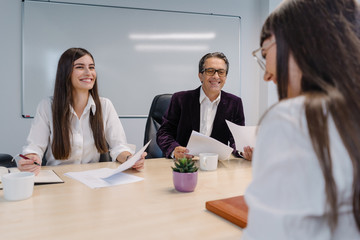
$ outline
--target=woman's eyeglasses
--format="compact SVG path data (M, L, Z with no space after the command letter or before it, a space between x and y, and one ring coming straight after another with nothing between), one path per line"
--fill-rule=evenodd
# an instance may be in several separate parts
M272 45L276 43L275 39L273 39L273 40L266 45L267 46L261 47L253 51L252 54L253 56L260 66L261 69L265 71L266 69L266 62L262 54L263 51L270 48ZM261 56L258 56L259 55Z

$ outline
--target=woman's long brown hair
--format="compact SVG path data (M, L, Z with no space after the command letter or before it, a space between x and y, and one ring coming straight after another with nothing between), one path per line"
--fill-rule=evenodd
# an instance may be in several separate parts
M336 226L338 220L337 197L337 189L332 170L332 164L330 150L330 141L328 133L328 120L330 115L333 119L336 127L352 162L353 170L353 213L358 229L360 230L360 122L360 35L359 10L356 2L352 0L289 0L282 3L280 7L269 16L263 27L261 37L261 44L272 35L275 35L277 48L277 72L278 92L280 100L287 98L288 78L288 59L291 52L302 73L301 86L302 93L305 97L304 107L311 141L321 167L325 182L325 190L330 211L328 217L329 223L333 230Z
M94 60L92 55L86 50L82 48L70 48L63 53L59 59L54 90L52 105L53 127L53 139L51 148L55 159L66 159L70 157L71 147L71 143L70 138L72 133L70 126L71 117L70 106L73 102L71 76L72 74L74 61L86 55L88 55ZM99 95L98 96L97 78L93 87L89 92L93 98L96 106L95 114L90 110L90 125L92 130L96 148L100 153L104 153L108 151L108 148L105 140L103 123L102 112Z

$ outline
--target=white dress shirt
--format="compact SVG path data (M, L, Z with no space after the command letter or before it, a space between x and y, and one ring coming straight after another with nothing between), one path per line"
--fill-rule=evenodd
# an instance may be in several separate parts
M201 86L200 91L200 96L199 100L200 104L200 133L201 133L207 136L210 136L213 128L214 119L216 114L218 105L220 101L221 95L221 91L218 97L212 102L210 100L206 95Z
M100 155L96 148L91 127L89 122L90 110L94 112L97 110L93 99L90 95L86 106L79 120L73 108L70 105L71 113L71 132L70 136L71 148L70 157L65 160L59 160L55 159L52 153L51 148L53 136L53 132L52 109L51 110L52 99L48 98L41 101L37 108L36 114L31 127L27 140L27 144L23 149L23 154L35 153L42 158L45 151L46 151L46 155L47 165L74 164L81 164L99 161ZM110 153L113 161L115 161L117 156L124 151L130 151L133 155L134 151L127 143L126 136L119 118L113 105L109 99L105 98L100 98L102 110L105 139L109 145Z
M338 225L332 234L327 219L328 207L327 209L324 177L310 139L303 105L305 97L301 96L296 98L283 101L269 111L261 123L252 162L253 166L253 179L245 194L245 198L249 208L248 223L247 227L243 232L243 240L266 240L270 239L283 240L305 239L318 240L349 240L360 239L360 233L357 228L352 213L352 192L353 170L351 161L331 117L328 122L329 126L330 149L333 167L333 174L337 189Z

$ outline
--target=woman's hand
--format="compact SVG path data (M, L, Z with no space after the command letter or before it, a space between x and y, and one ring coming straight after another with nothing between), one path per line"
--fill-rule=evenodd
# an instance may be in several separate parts
M131 167L139 171L144 168L144 166L145 158L147 154L145 151L141 156L141 157L137 162L136 160L135 164Z
M34 172L35 175L38 175L40 171L41 167L41 162L40 157L36 154L29 154L25 155L25 156L30 159L26 159L22 158L18 161L17 166L20 171ZM39 164L40 165L36 165L35 162Z

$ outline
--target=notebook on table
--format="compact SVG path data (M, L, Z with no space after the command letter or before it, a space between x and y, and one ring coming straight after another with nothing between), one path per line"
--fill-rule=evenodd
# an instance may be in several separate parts
M244 196L241 195L241 196L209 201L206 202L206 209L218 215L239 226L242 228L245 228L247 224L248 207L245 201Z
M52 170L44 170L42 169L37 176L35 176L34 180L34 184L36 185L49 184L64 183L64 181ZM21 171L17 168L10 168L0 167L0 191L3 187L1 181L1 176L5 174L10 173L20 172Z

